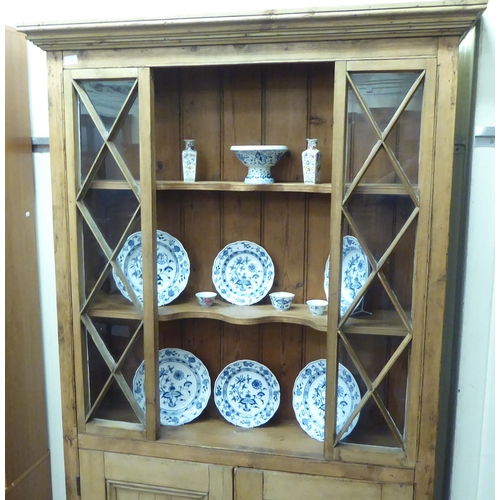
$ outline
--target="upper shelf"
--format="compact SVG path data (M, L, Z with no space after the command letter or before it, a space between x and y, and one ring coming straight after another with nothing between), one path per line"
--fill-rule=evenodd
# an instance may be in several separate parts
M230 45L281 42L309 42L382 38L453 36L462 36L470 29L486 7L487 2L483 0L444 0L440 1L419 2L415 1L396 4L342 6L335 8L316 8L288 10L268 10L260 13L202 14L172 18L140 19L42 23L19 25L18 30L27 34L30 41L45 50L74 50L128 48Z
M193 191L197 190L208 191L231 191L250 192L248 191L266 192L270 191L277 192L297 192L331 194L331 183L312 184L296 183L250 184L242 182L230 181L198 181L194 182L172 181L157 181L156 186L157 190L176 190ZM404 186L400 184L378 183L368 183L364 184L359 184L355 193L362 194L408 195ZM92 181L90 189L117 190L125 190L130 189L130 185L125 181L103 180ZM416 186L413 190L417 191Z

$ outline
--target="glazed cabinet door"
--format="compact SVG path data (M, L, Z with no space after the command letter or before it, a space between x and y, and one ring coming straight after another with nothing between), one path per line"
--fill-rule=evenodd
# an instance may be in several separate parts
M329 357L327 371L325 449L327 456L347 459L362 451L365 460L370 460L370 454L381 447L389 453L374 459L382 463L408 465L414 463L419 409L420 362L423 342L431 184L435 86L435 61L431 59L406 61L373 61L337 62L335 84L334 149L337 153L333 167L334 183L339 189L331 195L337 206L332 211L332 239L330 276L339 276L338 281L330 280L328 353Z
M79 430L156 437L157 411L153 403L156 399L157 348L156 343L156 276L153 272L155 256L152 250L154 223L154 192L151 179L152 138L150 133L152 84L149 70L132 68L120 70L65 70L66 134L69 202L71 209L70 217L75 358L78 418ZM133 381L137 368L146 359L146 389L140 398L133 396Z
M340 500L360 499L367 500L411 500L413 496L413 488L412 484L388 483L382 483L363 481L358 481L338 478L286 473L239 468L235 470L235 500L302 500L306 499L313 500L323 500L329 498Z
M233 496L232 468L191 462L187 462L97 451L80 450L80 468L81 496L82 500L182 500L186 499L197 500L231 500Z

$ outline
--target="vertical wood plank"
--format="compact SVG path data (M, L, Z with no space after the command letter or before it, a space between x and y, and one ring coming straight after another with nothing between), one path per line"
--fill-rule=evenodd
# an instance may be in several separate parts
M270 369L276 377L280 386L280 404L275 418L291 419L295 416L292 405L292 393L295 380L302 367L302 344L303 340L302 327L295 325L278 325L267 324L262 326L262 363Z
M104 463L104 453L100 451L90 450L80 450L80 475L81 495L83 499L102 500L106 500L105 464Z
M436 141L441 146L434 151L434 164L440 168L434 168L434 174L431 210L430 242L432 241L432 251L430 255L427 291L424 355L425 370L423 374L419 444L416 471L416 483L415 494L416 498L432 498L435 478L434 474L436 455L435 443L437 436L437 425L439 413L439 393L435 387L439 387L442 351L442 336L434 333L443 331L446 290L446 281L452 174L454 147L454 116L456 104L458 49L458 43L454 37L439 40L437 67L438 84L436 118L435 126Z
M183 193L174 191L157 191L157 228L175 237L185 246L185 242L183 236ZM159 348L174 347L182 348L182 323L179 321L170 321L168 322L159 322ZM179 300L189 296L189 290L184 290L180 295ZM190 262L192 259L191 249L186 248ZM162 141L156 140L157 143Z
M64 450L66 493L68 500L77 499L75 478L78 474L77 417L75 410L77 403L75 388L75 368L74 361L76 353L73 345L72 296L71 263L70 259L67 181L64 132L65 126L62 61L62 52L49 52L47 56L48 72L49 103L50 109L49 124L51 147L52 207L53 211L54 249L56 261L55 271L56 275L57 312L59 347L59 358L61 377L61 394L63 418Z
M221 358L221 326L218 321L202 320L185 320L183 325L183 348L192 353L199 358L206 367L210 375L211 379L214 383L216 378L222 369ZM210 398L207 406L206 413L213 417L221 416L220 415L215 405L213 398Z
M320 298L326 298L324 287L324 278L325 268L330 249L330 210L331 200L329 196L318 196L312 195L307 197L308 211L306 223L306 239L307 243L306 254L306 272L304 300Z
M341 206L344 189L344 169L346 122L346 61L340 61L335 64L333 124L332 151L336 152L333 157L332 166L332 188L330 214L330 279L327 342L326 406L325 421L325 441L324 448L325 458L330 459L334 458L333 438L335 429L336 414L337 382L338 334L337 328L339 313L339 296L340 286L339 281L341 265L341 231L342 227Z
M184 192L184 202L182 236L182 242L189 256L191 265L191 272L187 288L189 297L193 297L196 292L201 291L213 290L212 275L212 269L214 260L221 248L220 240L221 224L220 195L216 192L196 192Z
M222 212L222 247L237 241L245 240L260 244L261 240L261 195L257 193L223 193ZM223 335L222 340L221 369L231 362L241 359L247 359L261 361L260 326L243 326L222 324Z
M146 419L146 437L152 440L156 439L159 429L159 414L158 359L158 329L157 268L156 249L157 245L156 226L156 193L154 161L155 155L155 140L151 125L154 121L154 100L152 74L150 68L141 68L138 75L139 83L138 97L139 101L139 132L140 154L141 204L143 270L143 303L145 375Z
M259 470L246 468L236 468L234 472L234 500L263 500L263 472Z
M318 63L309 66L310 105L309 116L309 127L308 134L309 138L318 138L318 148L322 153L321 182L331 182L332 144L331 140L333 125L333 93L334 67L333 63ZM306 146L304 141L304 150Z
M415 259L412 312L413 328L413 335L411 356L409 370L409 383L407 391L406 428L407 447L406 451L411 461L416 460L419 446L417 441L420 425L420 397L422 374L422 364L424 360L424 344L426 333L426 319L425 314L415 314L416 311L425 311L428 298L429 262L430 242L432 227L433 205L433 172L438 164L432 145L436 139L437 116L435 107L437 84L436 59L427 59L423 101L419 181L420 191L420 208L416 238L416 244L417 251Z
M197 168L196 179L212 181L221 180L221 77L219 68L209 67L202 68L196 67L182 68L181 75L181 141L188 139L196 140L194 145L197 152Z
M279 196L272 196L276 193L264 193L263 198L263 245L271 257L275 267L275 279L273 290L278 291L288 291L296 294L295 303L303 303L303 294L305 278L304 271L305 245L305 195L298 193L284 193Z
M86 422L86 413L89 408L87 381L89 382L88 367L85 361L87 357L86 350L86 332L80 321L80 308L82 299L84 295L83 289L84 285L82 263L81 257L82 253L81 229L75 201L77 188L80 184L80 176L77 172L77 154L78 146L77 139L78 135L76 118L77 114L71 73L66 71L64 82L65 129L66 145L65 158L67 162L67 179L68 216L69 241L71 257L71 274L73 281L71 292L73 311L72 317L73 323L72 333L74 337L75 370L77 405L77 419L79 429L84 431Z
M301 153L305 149L308 127L308 79L307 64L281 64L273 66L266 67L266 84L264 102L265 113L263 134L265 138L263 144L275 144L288 146L289 151L272 169L272 174L276 182L299 182L303 180Z
M233 500L233 468L229 466L223 466L209 465L209 473L208 500Z
M182 180L181 151L183 148L183 141L181 140L179 124L180 120L180 104L179 99L180 95L179 84L179 69L175 68L155 69L155 116L156 154L157 163L156 166L156 176L158 180Z
M413 485L408 484L386 483L382 483L382 491L381 500L413 500Z
M229 149L234 145L254 145L261 144L262 132L262 71L260 65L227 67L223 71L223 128L222 132L223 144L222 156L223 162L222 180L229 180L242 181L246 175L248 170Z

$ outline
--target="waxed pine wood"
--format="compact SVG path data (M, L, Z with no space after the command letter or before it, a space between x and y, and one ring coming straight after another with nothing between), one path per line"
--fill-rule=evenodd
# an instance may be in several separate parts
M195 353L205 363L213 380L227 363L243 358L260 360L276 374L282 390L281 404L273 421L259 429L237 429L220 417L212 399L202 417L180 428L161 426L157 437L150 411L145 433L121 408L105 408L98 418L85 422L83 397L87 390L77 305L73 304L74 326L69 296L60 300L64 338L72 339L64 354L75 352L75 372L67 365L62 373L75 382L80 425L77 433L71 407L66 425L84 451L102 453L111 498L173 497L186 471L198 478L215 466L208 485L190 490L212 498L301 498L314 492L322 497L337 493L339 498L428 499L433 497L444 306L452 147L458 37L468 29L486 4L469 0L459 6L452 3L329 10L309 14L284 12L244 17L138 22L97 23L24 27L40 45L52 51L53 71L63 71L62 48L75 51L77 69L65 68L76 78L106 78L118 74L150 73L154 84L142 99L150 116L142 115L141 177L148 177L141 187L150 241L155 226L177 237L185 246L192 264L188 287L174 303L148 311L145 355L152 380L157 348L180 347ZM277 270L272 289L294 291L295 307L281 315L272 309L267 298L245 312L219 298L213 308L204 311L195 304L195 291L212 290L211 269L215 256L225 245L245 238L263 246L270 254ZM377 73L412 72L424 86L421 117L407 109L396 121L393 108L359 105L366 119L346 117L346 91L360 71ZM291 391L296 375L311 359L328 358L325 444L312 440L298 427L291 405ZM363 287L365 309L374 314L338 320L341 241L344 234L354 234L370 252L371 282ZM229 149L232 144L286 144L291 149L272 170L277 184L262 187L243 184L246 171ZM336 405L336 359L348 366L361 386L363 408L356 430L342 443L334 436ZM91 317L134 323L141 317L136 306L102 289L89 309ZM310 137L316 138L324 157L320 186L303 186L300 155ZM73 301L82 294L81 263L62 254L62 290L73 290ZM182 182L181 155L185 139L194 139L198 155L197 183L189 185ZM324 298L324 266L330 254L329 314L311 321L304 303L308 298ZM60 161L59 180L68 176L70 201L74 198L71 160L68 173L63 164L75 155L72 124L67 124L66 141L55 154ZM74 256L80 244L71 204L56 215L61 219L68 210L71 239L63 220L56 224L59 235ZM115 174L111 180L99 176L91 184L94 205L110 191L130 189ZM65 120L73 121L71 92L52 77L54 99L66 107ZM372 121L395 124L375 154ZM122 375L129 380L141 353L135 349ZM70 476L78 471L76 448L68 444ZM145 471L156 470L172 484L157 484ZM150 406L155 411L155 387L148 387ZM132 149L126 153L126 163L138 153ZM155 261L147 258L150 272Z

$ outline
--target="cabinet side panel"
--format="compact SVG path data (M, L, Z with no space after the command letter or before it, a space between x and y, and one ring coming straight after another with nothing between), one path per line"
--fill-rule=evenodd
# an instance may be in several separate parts
M67 182L64 133L65 127L63 84L62 53L50 51L47 55L48 67L48 79L50 116L49 116L51 159L52 198L54 241L57 299L59 355L61 378L61 391L63 422L66 487L67 500L77 499L76 483L75 479L79 469L77 428L73 337L71 263L70 259Z
M439 393L446 285L451 190L454 147L454 116L456 104L458 49L457 38L440 38L437 61L438 73L436 128L436 142L440 144L435 151L434 163L437 167L434 172L431 230L431 252L429 265L427 307L424 352L424 371L423 371L419 445L416 472L415 499L433 498L435 479L437 426L439 415Z

